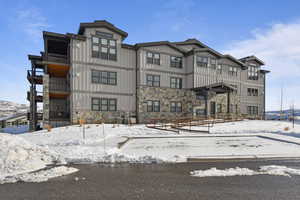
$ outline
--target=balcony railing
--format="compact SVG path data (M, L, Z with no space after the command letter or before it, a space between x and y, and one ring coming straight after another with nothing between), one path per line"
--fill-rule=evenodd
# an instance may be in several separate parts
M27 70L27 78L30 83L42 84L43 82L43 78L44 72L39 70L35 71L29 70Z
M41 92L35 92L34 96L35 94L35 101L39 102L43 102L43 93ZM27 93L27 100L30 101L31 101L31 94L29 90Z
M49 90L51 91L64 92L68 92L70 91L70 87L68 81L66 80L53 80L53 82L50 78Z
M48 55L44 57L44 59L50 62L60 63L67 64L69 63L69 60L67 55L59 54L52 53L48 53Z
M43 120L43 113L36 113L36 116L37 120ZM27 119L30 120L31 120L31 113L27 113Z

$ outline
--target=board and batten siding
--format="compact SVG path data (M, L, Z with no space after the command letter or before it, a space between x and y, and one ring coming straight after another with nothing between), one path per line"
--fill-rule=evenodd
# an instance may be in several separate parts
M182 78L182 87L186 89L186 65L185 58L182 53L166 45L162 45L164 46L158 46L144 47L138 50L138 81L139 85L145 85L147 84L146 79L147 74L158 75L160 75L160 86L163 87L170 87L170 81L171 77L175 77ZM148 64L147 61L147 52L150 52L148 51L158 53L160 54L160 65L152 64ZM182 62L182 68L177 68L171 67L171 62L170 64L171 56L175 56L182 57L183 61Z
M135 111L136 75L135 76L136 60L136 55L134 50L120 47L122 39L121 36L105 28L86 28L84 35L88 38L84 41L74 39L71 43L71 68L70 72L71 78L71 89L72 93L71 98L71 105L74 110L82 110L91 111L91 100L93 97L102 98L113 98L117 99L117 111ZM92 36L97 31L105 32L113 34L113 38L117 40L117 60L115 61L106 60L92 57ZM116 72L117 74L117 85L111 85L92 83L91 76L93 70Z

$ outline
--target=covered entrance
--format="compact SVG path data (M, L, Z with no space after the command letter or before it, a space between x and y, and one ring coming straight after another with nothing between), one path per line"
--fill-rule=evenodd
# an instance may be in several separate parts
M219 82L221 83L216 83L200 87L195 88L191 89L196 93L197 96L203 96L205 101L205 112L207 117L214 117L219 113L221 112L226 113L230 113L230 104L231 106L230 98L230 94L238 89L230 85L223 82ZM223 102L218 102L213 98L220 94L226 94L224 95L225 101ZM218 106L218 111L217 109Z

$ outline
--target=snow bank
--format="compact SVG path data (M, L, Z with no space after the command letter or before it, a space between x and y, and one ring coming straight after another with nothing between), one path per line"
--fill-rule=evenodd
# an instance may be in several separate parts
M44 170L32 173L28 173L20 174L13 176L9 176L3 179L0 179L0 184L9 183L13 183L21 181L24 182L43 182L47 181L51 178L53 178L69 174L74 173L78 171L78 169L70 167L60 166L59 167L55 167L47 170Z
M300 124L295 124L295 125L294 129L291 122L283 121L261 120L245 120L243 121L236 122L220 123L216 124L211 128L210 129L210 133L215 134L221 134L246 133L246 134L253 133L274 133L278 134L299 135L300 133ZM207 127L200 127L194 126L196 127L191 127L193 131L195 129L198 130L207 130ZM188 128L190 127L186 127L184 128Z
M44 168L48 165L57 163L61 164L65 163L64 159L59 155L50 151L46 148L35 145L29 142L18 136L0 133L0 180L1 180L8 176L12 176L38 170Z
M252 170L247 168L239 168L241 167L232 168L221 170L222 169L213 168L205 170L199 170L191 171L190 174L191 176L200 177L216 177L237 176L242 176L263 175L269 175L286 176L290 177L292 175L300 175L300 169L295 169L284 166L270 165L266 166L261 166L259 170L257 171Z

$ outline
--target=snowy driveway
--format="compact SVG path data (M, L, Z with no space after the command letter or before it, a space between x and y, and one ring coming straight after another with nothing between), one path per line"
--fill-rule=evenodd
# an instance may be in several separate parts
M300 145L275 140L252 135L254 136L225 136L211 137L207 136L195 137L175 137L143 138L130 139L121 149L121 152L129 156L140 157L149 156L169 161L179 161L185 158L254 158L277 157L300 157Z

